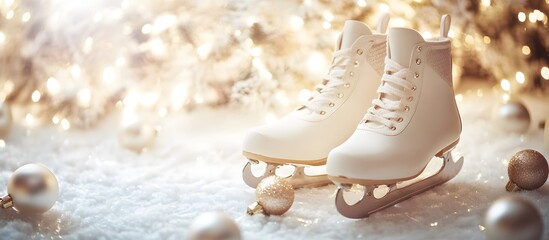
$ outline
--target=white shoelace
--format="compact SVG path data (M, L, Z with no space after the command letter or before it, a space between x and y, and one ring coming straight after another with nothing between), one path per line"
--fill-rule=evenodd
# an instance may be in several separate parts
M338 99L338 88L346 83L343 79L345 72L345 66L350 63L351 48L345 49L334 52L334 57L330 68L327 75L324 77L323 81L315 86L315 90L312 92L311 97L307 100L301 101L301 105L310 110L318 113L322 112L325 108L330 106L330 104L334 104L334 99Z
M415 89L414 84L406 79L413 77L411 70L402 66L395 61L387 58L385 60L385 72L382 77L383 84L377 90L381 97L372 101L373 107L370 108L365 116L364 121L367 125L370 122L381 124L389 128L394 128L394 122L400 120L400 112L405 111L409 102L409 98L414 90Z

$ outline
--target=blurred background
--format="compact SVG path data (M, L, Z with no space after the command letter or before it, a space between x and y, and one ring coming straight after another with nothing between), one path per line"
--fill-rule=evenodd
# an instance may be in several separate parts
M191 221L202 212L224 211L237 223L245 239L354 239L367 237L377 239L403 239L402 232L410 239L481 239L491 228L483 218L490 204L508 194L504 188L511 178L507 168L520 150L535 149L548 158L549 147L549 0L230 0L0 0L0 189L4 189L12 172L25 163L43 163L57 175L61 191L56 204L44 216L28 218L0 212L0 239L185 239ZM425 37L438 37L441 15L450 14L453 21L448 35L453 39L453 80L463 124L461 139L454 157L465 156L465 162L460 174L448 183L359 221L343 218L334 207L335 186L297 190L292 208L282 216L246 216L246 207L255 201L255 191L242 182L242 168L247 160L241 153L242 136L251 127L273 121L295 108L300 99L308 99L314 86L320 82L329 69L336 39L346 19L364 21L374 30L379 16L383 11L391 14L389 27L413 27ZM549 184L542 185L539 189L514 193L529 200L545 220L537 218L537 223L544 226L543 238L549 239ZM538 167L524 163L520 177L530 180Z
M465 0L392 0L388 1L354 0L333 1L313 0L254 1L250 0L105 0L83 1L61 0L0 0L0 99L8 104L20 106L24 109L15 114L15 118L28 125L54 124L63 129L92 127L108 113L117 112L123 115L123 122L131 122L145 117L155 122L174 112L185 112L199 108L222 107L230 105L251 109L267 109L266 119L273 118L290 107L300 98L308 98L309 92L328 70L335 40L345 20L356 19L375 27L377 17L382 12L391 12L390 27L403 26L417 29L424 37L438 36L440 16L447 13L453 17L449 34L453 39L453 77L456 88L466 81L482 82L496 88L503 101L517 94L537 94L546 92L549 85L549 39L548 22L549 0L522 0L518 1Z

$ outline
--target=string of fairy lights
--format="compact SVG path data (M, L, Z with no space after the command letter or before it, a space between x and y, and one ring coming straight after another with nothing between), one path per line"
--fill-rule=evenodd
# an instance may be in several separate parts
M311 88L323 75L322 69L328 70L333 44L344 21L348 19L362 20L374 27L378 12L391 12L391 25L417 28L425 37L437 37L439 16L443 13L453 14L453 24L448 35L453 38L454 82L458 83L462 75L478 75L470 69L479 69L480 75L488 73L487 79L499 83L505 99L516 92L549 87L549 43L542 38L547 35L549 1L531 1L521 6L484 0L456 4L450 1L404 0L379 1L367 0L350 0L331 2L312 0L286 0L275 3L249 0L204 1L184 0L179 1L125 0L84 2L64 0L0 0L0 101L21 106L26 111L21 117L27 126L51 123L63 129L92 126L110 111L121 111L125 123L134 122L146 115L162 118L173 112L189 111L198 107L212 107L232 104L273 109L266 116L267 122L277 118L276 109L285 109L299 98L309 98ZM510 23L506 33L500 29L503 20ZM513 14L512 19L505 19L503 13ZM487 28L491 23L497 31Z

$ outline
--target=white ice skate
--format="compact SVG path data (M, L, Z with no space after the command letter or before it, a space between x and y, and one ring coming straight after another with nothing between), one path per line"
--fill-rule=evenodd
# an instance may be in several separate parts
M461 122L452 86L451 62L451 42L447 35L450 25L450 16L444 15L441 22L441 37L425 40L414 30L403 28L390 28L388 36L388 50L384 75L378 90L380 97L372 101L373 105L350 138L341 145L331 151L327 161L327 172L330 179L339 186L336 198L336 207L341 214L350 218L363 218L374 212L393 205L421 192L428 190L453 178L461 169L463 158L454 163L450 152L459 141L461 130ZM349 205L342 194L356 183L364 188L364 194L361 200L355 204ZM436 174L424 179L417 179L434 155L444 161L441 168ZM386 191L385 196L374 196L374 191L377 187Z
M316 175L309 175L304 172L306 166L321 166L325 165L329 151L342 143L350 136L368 109L367 103L377 95L376 91L383 69L383 61L386 55L386 37L384 33L388 24L389 16L385 14L379 18L378 34L373 34L365 24L357 21L346 21L342 32L339 37L331 66L326 77L316 87L310 99L301 103L301 107L273 124L262 126L254 129L245 136L243 147L243 155L250 160L243 169L243 178L247 185L255 188L262 179L270 175L276 174L278 168L283 165L290 165L294 166L293 174L287 177L295 188L304 187L322 186L331 183L326 174ZM254 176L251 169L252 165L261 162L266 162L267 167L261 176Z

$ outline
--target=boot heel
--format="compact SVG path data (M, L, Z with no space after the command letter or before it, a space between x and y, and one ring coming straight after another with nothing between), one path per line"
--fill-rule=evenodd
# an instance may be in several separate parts
M439 151L439 152L434 156L442 158L444 154L448 152L454 150L457 145L460 139L457 139L456 141Z

